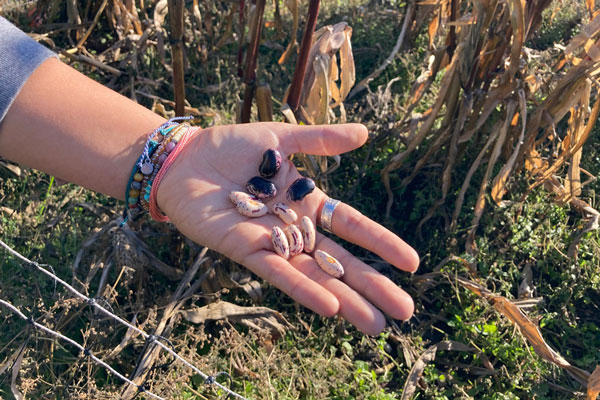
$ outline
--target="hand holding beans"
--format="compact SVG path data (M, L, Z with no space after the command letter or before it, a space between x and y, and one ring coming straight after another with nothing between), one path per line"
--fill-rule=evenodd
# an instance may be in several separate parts
M285 192L301 176L287 157L296 152L320 155L333 155L349 151L363 144L367 136L366 128L357 124L318 126L297 126L279 123L256 123L252 124L212 127L199 132L176 161L160 186L157 199L160 207L182 233L199 243L209 247L244 265L285 292L298 302L325 316L340 315L366 334L377 334L386 326L383 312L396 319L409 319L414 307L410 296L386 277L378 273L322 234L317 233L308 247L326 261L328 256L339 261L346 273L339 280L322 270L313 257L305 252L286 259L276 254L271 239L272 228L277 225L287 241L284 222L273 209L273 204L284 203L297 217L294 223L300 228L309 222L318 225L319 215L327 196L317 188L300 201L294 201L295 196ZM372 251L399 268L411 272L416 270L419 260L414 250L394 234L342 202L333 213L332 230L336 235ZM245 192L247 183L260 170L278 189L271 199L257 199L273 211L268 213L260 206L260 217L249 218L227 198L233 190L252 200L252 196ZM273 162L262 159L266 149L276 149L281 157L279 171L272 176Z

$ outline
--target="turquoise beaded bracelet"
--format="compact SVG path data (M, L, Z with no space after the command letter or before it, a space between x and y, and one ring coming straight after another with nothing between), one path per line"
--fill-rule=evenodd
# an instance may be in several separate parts
M152 156L162 141L169 137L174 129L179 125L179 121L193 119L192 115L187 117L178 117L172 118L150 133L146 142L142 153L133 166L125 191L125 209L123 213L123 221L120 225L124 225L130 218L133 220L137 219L145 211L141 205L140 199L142 184L145 175L149 175L153 174L155 167L151 160Z

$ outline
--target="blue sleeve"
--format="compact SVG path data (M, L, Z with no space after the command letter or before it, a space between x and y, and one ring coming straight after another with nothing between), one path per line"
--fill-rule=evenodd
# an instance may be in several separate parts
M39 65L48 58L56 55L55 53L35 41L5 19L0 16L0 124L5 116L9 108L15 99L28 78Z

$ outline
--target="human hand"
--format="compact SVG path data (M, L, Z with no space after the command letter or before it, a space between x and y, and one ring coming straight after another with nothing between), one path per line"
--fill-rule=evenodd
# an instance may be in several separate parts
M250 218L240 215L228 198L231 190L245 191L245 183L257 173L264 151L270 148L278 149L284 161L277 175L271 179L278 189L277 196L265 203L269 206L278 201L284 201L287 188L300 174L287 158L291 154L299 152L317 155L334 155L349 151L362 145L367 140L367 132L364 126L357 124L313 126L299 126L281 123L255 123L213 127L197 132L176 160L158 187L157 200L159 206L181 232L196 242L215 250L242 264L286 293L296 301L324 316L340 315L366 334L376 335L385 328L385 320L382 311L393 318L405 320L413 316L414 306L411 297L389 279L358 259L326 236L318 233L315 248L323 250L337 258L344 265L345 273L341 280L324 273L311 256L303 253L286 260L273 251L270 235L273 225L283 227L283 223L277 216L268 214L257 218ZM413 272L417 269L419 261L417 253L397 236L348 205L340 203L333 214L332 230L337 236L366 248L402 270ZM328 196L317 188L300 202L287 203L300 217L307 216L318 226L321 209Z

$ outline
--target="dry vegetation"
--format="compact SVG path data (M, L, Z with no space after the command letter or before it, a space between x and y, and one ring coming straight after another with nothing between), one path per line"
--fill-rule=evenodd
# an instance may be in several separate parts
M600 16L593 0L583 3L563 1L379 1L323 2L317 19L318 1L257 1L40 0L26 4L4 1L1 13L82 72L163 115L190 114L202 125L275 119L307 124L359 121L372 131L368 144L354 153L335 158L296 156L297 165L328 191L393 229L419 250L423 260L421 270L413 278L397 272L381 260L345 243L361 258L406 288L416 298L417 314L410 322L389 321L391 326L378 338L365 337L339 319L325 320L300 307L238 265L181 237L172 227L145 221L119 229L119 203L1 161L1 239L29 258L53 266L55 273L120 317L168 341L169 345L211 376L223 371L217 380L248 398L403 398L551 399L598 396L600 353L600 248L595 177L600 171L597 137ZM135 382L168 399L219 398L220 393L144 337L114 322L8 254L2 252L0 295L38 322L71 337ZM144 397L66 344L53 339L0 309L0 397L101 399Z

